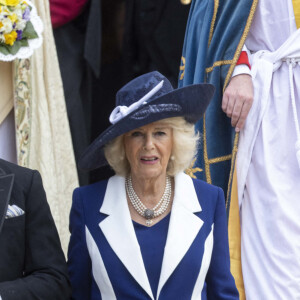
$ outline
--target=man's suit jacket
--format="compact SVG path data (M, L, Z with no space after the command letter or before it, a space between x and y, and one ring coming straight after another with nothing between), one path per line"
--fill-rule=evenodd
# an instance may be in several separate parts
M180 173L175 178L175 193L159 282L157 296L153 296L132 222L126 198L125 183L124 177L116 176L112 177L107 181L102 181L95 184L77 189L74 193L70 221L71 235L68 264L74 299L96 300L131 299L178 299L182 300L195 299L238 299L238 294L230 269L224 196L221 189L198 180L193 181L187 174Z
M126 12L123 56L124 58L124 81L128 81L139 75L146 73L150 71L157 70L166 76L175 88L177 84L181 56L186 24L188 17L190 5L183 5L180 0L126 0Z
M56 300L61 299L65 300L70 298L70 289L65 260L61 247L57 231L47 202L40 175L37 171L33 171L10 163L0 159L0 295L3 300L33 300L31 299ZM16 205L25 213L11 218L6 218L9 205Z

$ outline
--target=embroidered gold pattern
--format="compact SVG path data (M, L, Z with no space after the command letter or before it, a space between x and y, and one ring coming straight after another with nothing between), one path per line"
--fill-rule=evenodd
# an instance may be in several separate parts
M210 167L208 158L207 147L207 141L206 124L206 114L204 114L203 119L203 147L204 163L205 169L206 181L211 184L212 182L211 178Z
M219 66L224 65L232 64L233 62L233 60L225 60L223 61L218 61L214 62L213 66L206 68L206 73L212 72L214 68Z
M214 11L213 15L210 29L209 38L208 46L210 45L214 29L214 27L216 19L218 9L219 5L219 0L215 0L214 3Z
M208 163L211 164L217 163L229 160L233 157L232 156L231 154L229 155L223 156L212 159L210 159L209 158Z
M182 70L181 76L180 74L180 79L181 81L184 77L185 71L185 64L186 60L185 57L182 56L181 59L182 65L180 65L180 73Z
M194 164L195 166L196 159L195 159L191 162L191 166L185 170L186 171L184 172L192 178L196 178L194 179L198 178L194 175L196 172L201 172L204 170L198 167L193 168Z
M233 177L234 171L235 162L238 149L239 133L236 133L235 136L234 140L234 144L232 152L232 156L230 172L228 184L227 194L225 203L226 209L227 210L229 202L230 202L229 199L231 195L231 190Z
M14 90L15 114L16 132L17 150L18 164L22 166L28 166L29 164L30 147L31 137L31 113L32 115L31 106L32 95L31 84L31 78L30 74L31 64L29 58L24 60L16 60L14 63Z

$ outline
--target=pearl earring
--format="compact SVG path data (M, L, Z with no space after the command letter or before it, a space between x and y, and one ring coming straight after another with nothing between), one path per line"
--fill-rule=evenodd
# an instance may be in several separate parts
M174 155L173 155L169 158L173 161L175 160L175 159Z

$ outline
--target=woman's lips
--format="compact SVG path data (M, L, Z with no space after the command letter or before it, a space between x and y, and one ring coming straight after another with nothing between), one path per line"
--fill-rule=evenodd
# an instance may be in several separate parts
M154 156L142 156L144 157L140 157L142 158L140 159L143 164L154 164L158 161L158 157Z

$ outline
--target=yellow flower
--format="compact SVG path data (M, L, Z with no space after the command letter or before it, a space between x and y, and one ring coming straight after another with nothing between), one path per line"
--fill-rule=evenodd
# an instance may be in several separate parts
M1 12L3 12L3 13L8 15L10 13L8 9L7 8L6 6L4 9L3 7ZM2 0L0 0L0 1L1 1Z
M5 39L5 43L11 46L13 46L14 43L17 38L17 32L15 31L13 31L9 34L4 34Z
M3 24L0 20L0 28L3 27Z
M13 14L7 17L9 17L9 19L13 22L11 23L15 23L15 22L18 18L16 14L15 13Z
M0 0L0 4L10 6L17 6L20 2L20 0Z

